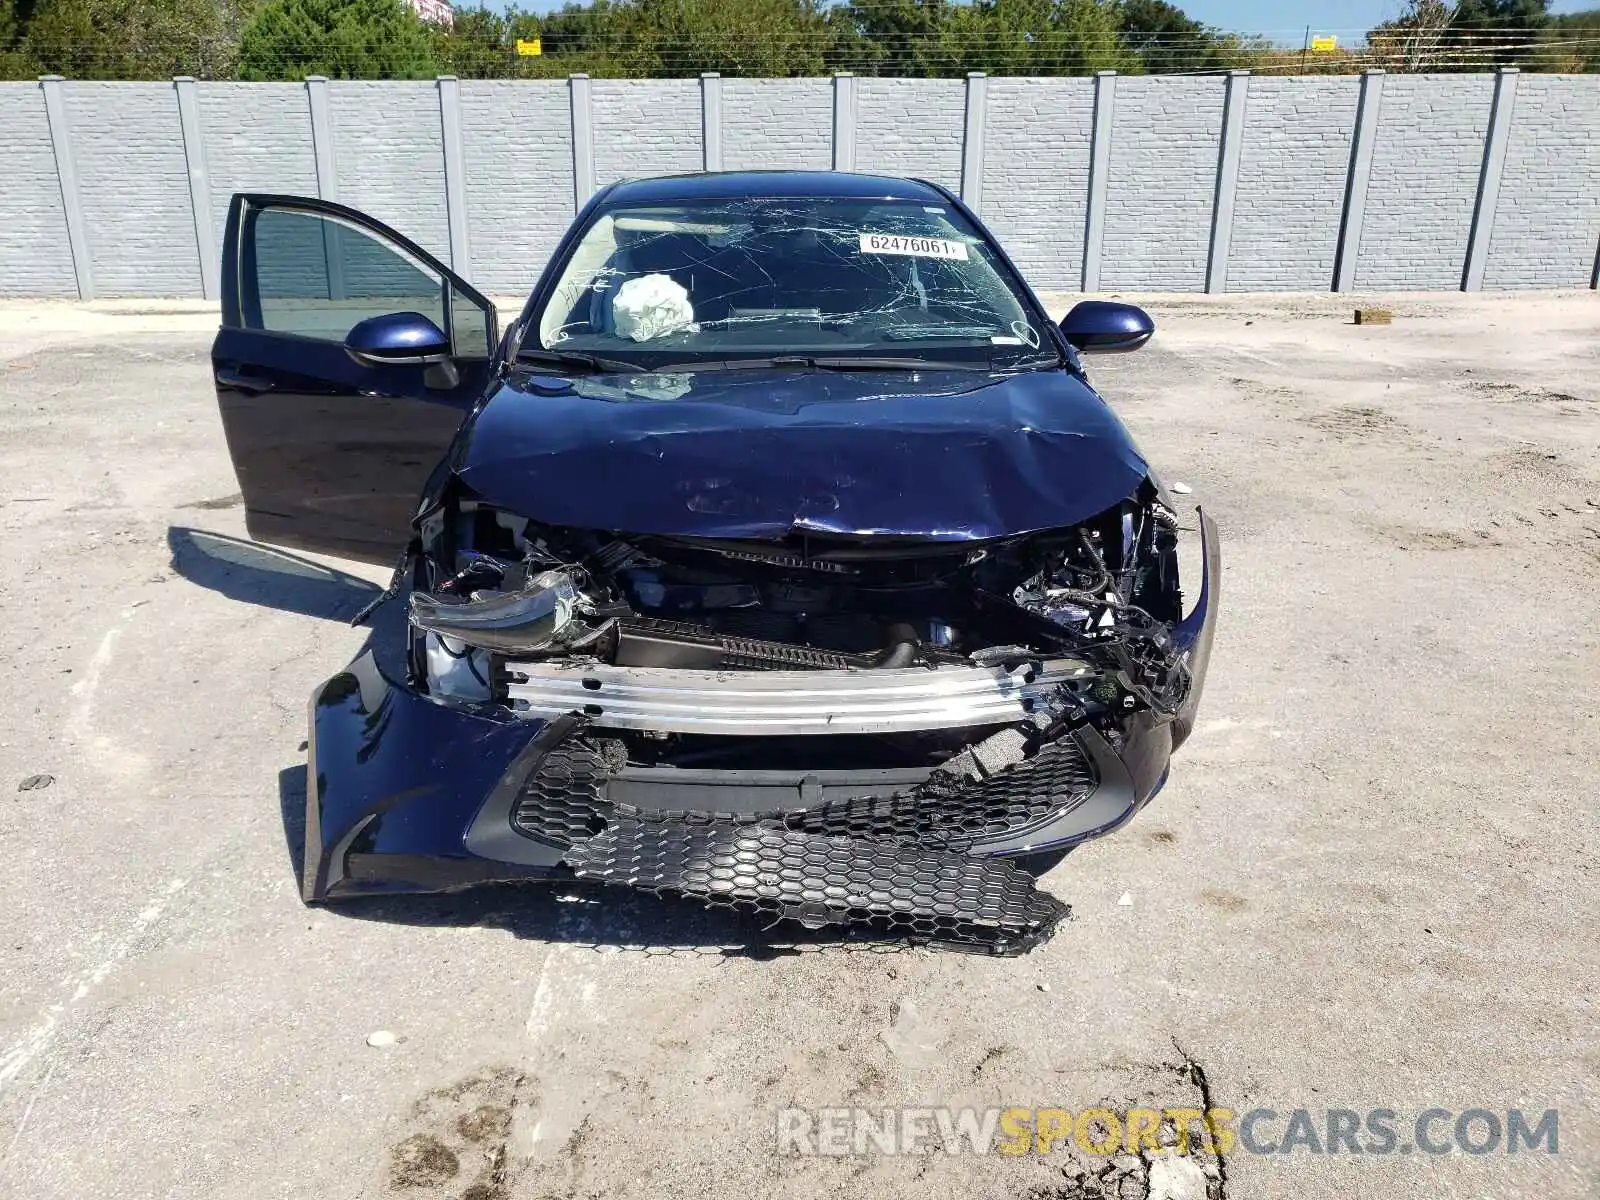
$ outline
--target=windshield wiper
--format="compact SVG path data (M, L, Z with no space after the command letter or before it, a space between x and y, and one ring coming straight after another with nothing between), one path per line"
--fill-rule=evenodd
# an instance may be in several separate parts
M1003 335L1009 331L986 326L940 325L904 325L890 328L884 331L884 336L894 341L961 339L981 339L986 341L993 336Z
M559 351L536 348L522 349L517 356L517 361L567 368L581 368L591 372L617 372L642 373L652 370L637 364L576 351Z
M920 370L988 370L988 363L966 363L917 357L783 355L779 356L681 362L657 367L658 372L695 372L783 367L846 371L855 370L909 371Z

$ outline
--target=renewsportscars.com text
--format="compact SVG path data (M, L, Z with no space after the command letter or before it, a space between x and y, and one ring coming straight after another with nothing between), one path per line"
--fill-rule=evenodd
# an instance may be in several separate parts
M777 1153L794 1156L839 1156L881 1154L1045 1154L1072 1146L1091 1156L1160 1151L1173 1144L1180 1153L1226 1154L1403 1155L1559 1153L1558 1110L1429 1109L1407 1116L1388 1108L1311 1110L1258 1107L1239 1113L1226 1108L1134 1108L1121 1112L1101 1107L1079 1109L1014 1107L984 1109L931 1107L780 1109L776 1115Z

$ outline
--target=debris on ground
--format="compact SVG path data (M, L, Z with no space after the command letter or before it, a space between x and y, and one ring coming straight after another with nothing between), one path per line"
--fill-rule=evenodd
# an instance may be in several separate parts
M1154 1159L1149 1165L1147 1200L1205 1200L1208 1193L1208 1180L1205 1171L1191 1158L1169 1154Z
M1359 325L1388 325L1392 323L1393 315L1392 310L1377 308L1359 308L1355 310L1354 324Z
M54 781L54 776L47 774L36 774L25 777L19 784L17 791L23 792L48 788Z

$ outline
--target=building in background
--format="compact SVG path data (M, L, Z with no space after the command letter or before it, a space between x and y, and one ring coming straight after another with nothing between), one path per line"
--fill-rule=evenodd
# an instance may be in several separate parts
M454 21L454 7L446 0L408 0L411 9L422 21L445 28L452 28Z

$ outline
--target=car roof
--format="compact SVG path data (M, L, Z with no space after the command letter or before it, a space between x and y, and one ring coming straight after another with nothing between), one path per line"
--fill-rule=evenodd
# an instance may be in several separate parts
M923 181L896 177L821 170L771 170L687 174L622 181L605 198L606 205L736 199L751 197L780 198L836 198L901 200L943 203L947 197L934 186Z

